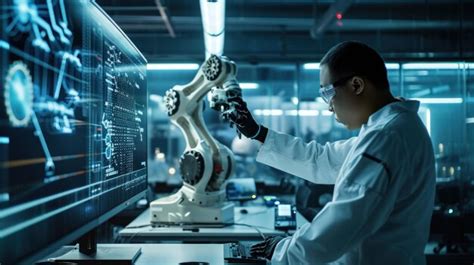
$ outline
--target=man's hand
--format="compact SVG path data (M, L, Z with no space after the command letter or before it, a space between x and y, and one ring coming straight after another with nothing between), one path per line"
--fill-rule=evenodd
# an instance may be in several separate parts
M266 259L271 260L272 257L276 246L284 237L280 236L269 236L263 241L256 244L252 246L250 250L250 254L253 256L258 256L268 258Z
M254 139L259 133L261 128L259 124L255 120L248 109L246 104L241 97L235 97L230 99L229 97L228 102L234 106L234 111L230 112L228 116L231 121L236 125L238 131L242 134L248 138Z

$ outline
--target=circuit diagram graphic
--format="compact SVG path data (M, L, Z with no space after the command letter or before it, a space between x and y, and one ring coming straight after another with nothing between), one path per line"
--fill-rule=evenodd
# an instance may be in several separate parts
M11 198L14 187L38 187L43 184L74 178L79 182L93 183L110 180L106 185L90 190L91 194L99 193L124 183L126 188L132 187L127 181L134 179L133 174L142 176L146 165L146 112L146 68L141 60L121 31L94 20L82 18L92 16L94 1L88 0L7 0L0 2L0 80L2 86L0 93L0 170L4 172L0 178L0 198Z

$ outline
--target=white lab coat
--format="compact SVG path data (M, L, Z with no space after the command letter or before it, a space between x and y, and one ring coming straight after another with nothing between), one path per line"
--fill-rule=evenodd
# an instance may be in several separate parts
M335 184L333 200L327 204L311 222L300 227L292 237L288 237L277 243L271 264L317 264L404 265L425 265L424 248L429 236L429 228L434 202L435 182L434 156L431 142L426 129L417 114L419 101L402 101L389 104L371 115L367 123L363 125L358 136L349 139L321 145L316 142L304 143L301 139L269 130L265 141L258 152L257 161L266 164L315 183Z

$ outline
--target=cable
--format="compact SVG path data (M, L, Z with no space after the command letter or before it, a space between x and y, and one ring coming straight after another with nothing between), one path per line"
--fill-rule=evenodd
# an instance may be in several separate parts
M127 226L126 229L135 229L149 227L153 226L150 224L145 224L143 225L131 226ZM141 231L135 231L135 233L129 238L127 239L129 240L121 240L122 242L120 243L131 243L132 239ZM122 237L123 236L119 237L122 238Z
M131 229L142 228L152 226L151 224L143 224L145 225L131 226L127 226L126 229Z
M261 231L258 226L251 225L242 223L232 223L229 225L237 225L249 227L255 229L259 234L262 238L264 241L266 238L266 237ZM262 228L267 228L265 227L259 227Z
M245 217L251 216L267 213L268 211L268 209L263 210L254 212L248 212L247 214L243 214L235 221L242 221L240 220L247 218Z

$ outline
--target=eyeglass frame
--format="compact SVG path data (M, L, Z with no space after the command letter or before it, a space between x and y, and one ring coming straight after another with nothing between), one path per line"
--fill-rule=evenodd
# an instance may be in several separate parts
M329 84L325 86L320 85L320 87L319 91L321 98L326 102L324 103L330 104L330 103L332 99L336 94L335 92L335 88L341 86L351 78L357 75L353 74L339 79L331 84Z

